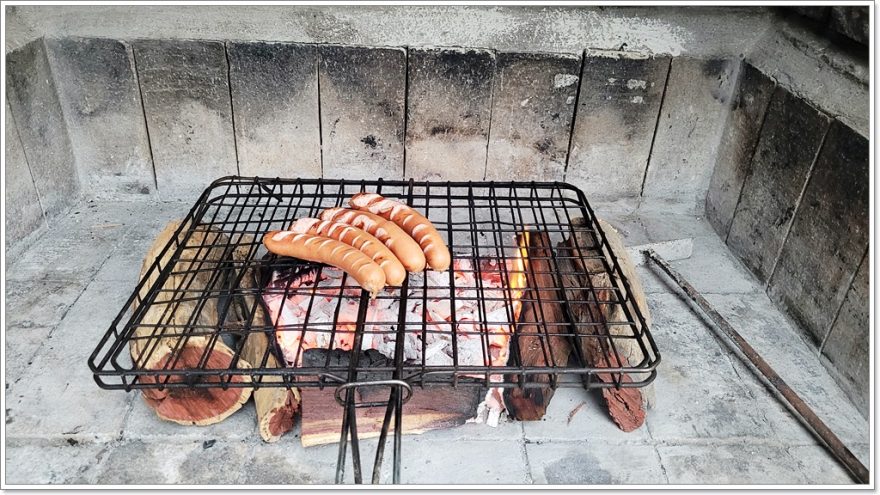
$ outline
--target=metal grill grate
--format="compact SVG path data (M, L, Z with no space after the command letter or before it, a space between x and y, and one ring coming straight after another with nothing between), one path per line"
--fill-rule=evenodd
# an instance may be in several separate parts
M100 387L112 389L183 387L338 386L355 381L360 373L385 371L411 386L464 385L507 387L557 386L622 387L642 386L653 380L659 355L640 310L630 296L629 286L582 191L563 183L524 183L508 182L440 183L385 181L290 180L231 177L218 180L204 192L162 254L157 258L88 360ZM325 332L332 344L339 326L339 309L331 322L310 321L308 313L303 323L276 329L265 310L266 282L273 272L288 275L330 268L268 254L261 242L264 232L286 228L297 218L318 216L323 209L342 205L359 191L373 191L408 204L427 216L446 239L454 260L469 260L459 274L472 273L473 286L462 287L453 270L443 274L449 284L432 285L428 277L411 275L401 288L389 288L378 296L378 303L394 301L403 309L412 293L423 296L422 318L370 317L368 296L347 276L331 290L305 286L282 289L284 297L302 296L313 302L321 296L338 308L355 298L354 348L360 348L363 339L385 334L402 343L410 333L422 347L419 359L405 359L403 349L396 349L386 368L359 365L354 357L346 366L332 364L328 356L323 365L264 367L270 352L284 363L275 332ZM549 364L534 367L521 362L517 342L528 335L510 309L487 318L485 304L500 295L512 304L509 263L519 252L518 235L525 231L546 233L553 247L545 257L555 288L527 291L521 301L560 304L565 321L541 321L532 327ZM513 330L508 363L500 366L491 364L487 327L505 326ZM607 284L562 285L573 261L607 273ZM243 341L258 331L268 333L271 344L262 359L245 366L240 356ZM449 364L437 365L426 359L427 342L444 333L452 348ZM451 301L448 321L430 321L424 317L429 298ZM577 321L577 304L604 308L596 314L622 316L616 320ZM595 339L606 363L598 366L577 350L582 339ZM553 362L552 335L566 339L574 350L568 362ZM488 265L479 261L493 260L505 289L491 292L483 285ZM204 343L199 356L180 370L182 350L194 339ZM479 339L483 362L465 359L459 343ZM210 354L222 342L235 352L227 365L217 366ZM462 321L456 316L455 303L476 305L478 316L474 321ZM577 243L577 233L592 241L595 250L567 250L558 248L565 241ZM527 380L533 374L549 375L549 384ZM637 350L638 359L621 355L623 347ZM183 305L190 309L183 320L173 317ZM129 346L140 348L139 359L132 363ZM183 283L166 289L168 277L177 277ZM559 380L563 375L580 375L581 381ZM169 352L157 362L153 352ZM580 290L584 298L569 297ZM528 247L529 259L538 259Z

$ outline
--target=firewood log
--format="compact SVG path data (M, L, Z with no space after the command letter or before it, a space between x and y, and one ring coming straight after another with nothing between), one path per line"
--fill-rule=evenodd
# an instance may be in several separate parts
M412 398L403 406L402 423L402 434L419 434L433 430L449 428L461 425L473 417L484 391L477 387L465 387L427 386L423 388L414 387ZM325 389L302 388L301 441L304 447L335 443L339 441L342 422L343 409L334 398L335 385L330 384ZM356 409L358 438L362 439L378 437L386 410L383 406ZM351 351L316 349L310 349L303 353L303 366L322 368L329 358L330 366L348 366ZM386 387L362 387L357 389L355 395L358 403L388 401L390 390ZM393 361L373 349L360 352L359 367L393 367ZM359 372L358 381L372 381L392 378L390 372Z
M581 335L577 340L580 354L589 366L600 368L626 366L640 362L644 357L635 339L613 338L620 335L631 335L630 328L612 323L627 321L623 308L625 304L633 316L635 304L641 299L639 308L645 310L644 296L639 284L631 283L636 279L634 269L629 269L630 287L633 291L632 297L626 297L625 290L619 297L612 288L611 280L603 262L603 257L611 266L611 261L589 232L578 232L576 239L568 238L558 245L567 297L574 315L581 323L590 323L590 325L576 325L576 331ZM612 419L623 431L631 431L641 426L645 418L645 402L642 391L637 388L603 388L602 393ZM613 249L619 263L632 265L615 231L610 228L606 231L606 224L602 226L607 238L615 238ZM597 378L606 383L611 383L613 376L608 373L598 373ZM575 226L586 225L582 217L573 220ZM629 375L621 375L621 381L633 382ZM592 291L583 287L593 287Z
M200 309L195 299L172 302L176 291L185 290L190 292L205 289L211 282L211 273L207 270L197 271L193 258L194 249L188 249L175 266L140 321L130 342L130 353L136 368L149 370L201 368L206 369L227 369L232 363L234 352L218 338L213 341L204 335L193 335L185 331L185 326L194 324L212 326L217 324L217 307L215 298L209 298ZM221 421L239 409L250 397L251 389L230 387L225 390L219 387L144 389L142 394L145 401L161 419L187 425L210 425ZM198 231L187 242L188 247L205 246L199 258L219 263L224 256L225 236L215 232ZM142 279L170 240L181 223L171 221L157 237L144 259L141 271ZM159 270L155 270L137 294L133 310L137 310L147 297L149 290L159 279ZM141 375L139 381L172 382L183 381L180 377ZM176 245L163 254L158 264L163 267L171 263ZM248 376L234 376L232 382L250 382ZM220 377L204 377L202 383L220 382ZM238 359L237 366L245 368L250 366L244 359ZM198 365L207 352L209 357L203 365Z
M526 283L528 288L524 293L523 306L511 345L511 356L507 365L530 367L563 367L567 365L571 349L568 337L561 335L570 332L561 303L561 296L556 289L559 285L555 279L551 262L552 248L549 236L542 232L528 232L525 236L527 243ZM506 409L511 417L518 420L539 420L544 416L555 390L550 386L551 374L532 374L524 376L523 383L545 383L549 386L526 388L508 388L504 390L503 397ZM508 375L505 381L513 381L518 378L514 375Z
M239 283L241 300L233 302L231 310L229 314L244 326L250 328L242 337L241 356L256 368L279 368L278 360L271 351L270 339L275 335L253 328L262 326L268 323L263 306L255 295L256 279L252 269L248 268L247 272L243 274ZM300 404L299 389L266 385L285 381L281 376L267 375L260 379L260 387L253 392L259 434L263 440L270 443L278 441L282 435L293 428L295 416ZM234 253L234 257L238 262L248 259L248 251L252 238L244 235Z

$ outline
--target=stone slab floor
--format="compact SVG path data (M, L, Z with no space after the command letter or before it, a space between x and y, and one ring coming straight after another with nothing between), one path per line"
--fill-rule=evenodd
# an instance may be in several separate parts
M135 286L140 262L151 240L167 221L183 215L191 205L172 203L85 203L78 206L7 258L5 375L6 449L6 484L325 483L333 482L336 446L302 449L295 431L273 445L263 444L256 433L251 403L221 424L209 427L184 427L159 421L136 394L98 389L86 364L89 354ZM721 343L672 286L648 266L640 268L654 320L653 332L663 358L656 384L657 402L643 428L631 433L620 432L600 409L597 394L574 388L558 390L544 421L527 423L507 422L495 429L471 424L454 429L404 438L402 478L405 483L613 484L848 484L851 479L793 417ZM672 263L718 308L827 422L863 462L869 463L869 424L848 401L798 332L774 307L748 272L732 257L704 220L684 214L598 205L597 210L622 232L628 245L690 237L694 239L693 257ZM364 459L371 459L375 442L365 441Z

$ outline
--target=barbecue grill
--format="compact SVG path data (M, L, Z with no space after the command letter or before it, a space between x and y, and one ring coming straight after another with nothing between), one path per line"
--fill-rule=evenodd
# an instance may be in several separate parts
M160 256L154 261L88 360L96 381L103 389L148 389L234 387L332 387L343 414L336 482L344 475L347 447L351 445L355 482L362 482L355 409L363 407L386 407L372 480L379 479L386 438L394 425L393 481L399 483L402 406L418 387L482 387L517 388L578 386L589 388L645 386L654 379L660 356L640 309L631 296L630 286L583 192L571 185L558 182L460 182L362 181L228 177L217 180L204 191ZM318 367L313 361L297 366L265 367L269 353L284 362L275 338L276 331L327 331L332 346L336 325L308 321L280 329L263 310L267 275L273 271L324 270L323 266L268 254L261 241L265 232L285 229L297 218L317 216L324 208L342 206L354 193L372 191L408 204L428 217L447 241L454 259L497 260L500 266L524 252L527 260L539 257L517 241L524 232L544 232L554 246L587 238L593 249L551 249L543 256L553 291L532 290L522 294L522 302L560 304L566 321L543 321L527 329L518 325L512 310L490 320L481 310L479 320L465 322L476 334L490 325L507 325L512 331L510 358L506 366L493 366L485 342L482 365L462 364L455 343L464 326L455 313L456 279L451 269L446 289L428 287L427 277L409 277L400 288L389 288L377 297L399 299L400 315L397 321L371 320L368 315L369 293L360 291L352 348L358 350L366 333L387 333L396 336L394 353L385 367L366 366L353 351L346 365L335 364L328 358ZM449 321L429 325L424 317L414 322L403 315L411 284L422 284L420 295L444 289L453 309ZM449 332L452 345L451 366L427 363L424 348L418 359L404 358L404 335L414 333L424 347L429 332ZM572 286L563 282L573 265L571 260L606 272L609 284ZM272 338L261 360L247 364L240 359L241 344L249 334L264 332ZM548 359L542 367L521 363L516 343L531 331ZM617 306L622 319L581 322L575 315L578 304ZM189 321L143 321L150 308L170 316L181 303L196 308ZM190 339L207 340L196 366L177 368L182 350ZM158 366L146 366L160 338L176 338L171 354ZM197 273L210 278L207 288L192 289L186 284L170 289L163 282L171 276L193 279ZM466 295L478 305L493 296L480 284L480 262L469 265L477 282ZM388 387L388 401L357 402L356 389L363 387ZM568 362L554 362L551 335L569 340L573 351ZM209 364L212 350L222 342L235 351L229 365L221 368ZM357 283L344 276L334 292L321 291L321 296L341 304ZM593 339L604 356L600 367L578 351L581 339ZM626 362L620 349L625 340L637 346L643 358L638 362ZM200 325L199 311L218 311L217 325ZM136 360L128 352L132 344L143 350ZM218 248L228 255L219 258L205 254ZM583 291L583 299L570 298L571 291ZM514 298L508 282L503 297ZM530 379L538 374L547 378L543 383ZM506 282L511 273L501 269L500 275ZM387 375L382 379L365 379L378 373ZM576 375L580 380L562 380L565 375Z

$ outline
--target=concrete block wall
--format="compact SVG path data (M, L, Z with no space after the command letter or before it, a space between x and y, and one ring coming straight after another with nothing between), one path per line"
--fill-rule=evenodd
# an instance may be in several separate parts
M810 57L810 38L787 37L788 46L775 36L758 45L745 59L706 197L706 216L723 240L764 285L767 294L803 328L823 362L834 371L847 393L867 418L869 407L869 310L868 273L869 267L869 142L867 130L868 87L851 76ZM802 80L811 77L823 83L811 88ZM835 88L837 95L828 95L827 88Z
M7 54L5 118L6 180L6 248L12 248L28 235L77 201L80 196L81 182L75 162L72 148L44 42L41 38L26 44L17 50Z
M731 82L739 64L736 60L659 56L634 52L528 53L476 48L385 48L287 43L186 40L121 40L65 38L45 42L60 101L56 121L66 153L75 157L76 174L86 196L102 199L153 198L191 200L215 178L235 174L262 176L455 180L565 180L582 188L591 198L602 200L643 197L700 209L729 102Z

